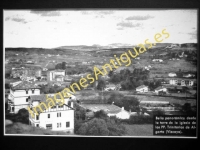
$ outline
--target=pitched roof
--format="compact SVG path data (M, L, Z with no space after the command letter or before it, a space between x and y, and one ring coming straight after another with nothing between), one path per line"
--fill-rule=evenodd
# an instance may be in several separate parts
M14 86L11 86L11 88L15 90L24 89L22 90L31 89L38 89L42 88L38 86L34 83L36 82L31 82L33 83L26 81L22 81L22 82Z
M164 87L160 86L155 89L156 90L160 90L166 88Z
M107 113L119 113L121 110L121 108L117 106L112 104L113 105L109 104L82 104L81 106L94 112L98 111L103 110Z

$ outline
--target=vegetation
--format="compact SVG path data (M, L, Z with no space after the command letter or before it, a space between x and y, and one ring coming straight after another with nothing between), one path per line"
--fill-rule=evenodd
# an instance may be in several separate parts
M28 125L18 122L15 123L10 125L7 125L5 129L6 129L5 133L8 134L30 134L45 135L70 135L66 133L65 132L53 131L47 129L43 129L35 127Z
M114 102L114 104L120 107L124 107L125 110L130 111L128 110L135 111L139 111L139 102L138 98L134 97L127 97L122 94L121 94L117 92L113 92L108 99L108 103L110 103L110 104Z
M93 119L86 122L76 120L75 123L75 133L81 135L91 135L108 136L118 136L122 135L126 133L126 130L124 126L120 123L118 119L114 118L109 118L104 111L100 110L101 111L96 112L94 117Z
M29 112L24 108L22 109L20 109L17 114L11 114L7 112L6 111L6 115L5 118L10 120L14 122L20 122L25 124L29 124Z

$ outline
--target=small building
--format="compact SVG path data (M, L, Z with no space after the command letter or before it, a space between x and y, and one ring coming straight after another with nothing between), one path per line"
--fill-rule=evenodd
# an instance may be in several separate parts
M109 84L105 86L107 87L103 90L108 91L116 90L116 85L112 84Z
M53 70L51 71L50 71L47 73L47 77L48 81L55 81L56 80L56 76L58 76L62 75L63 77L62 81L63 79L64 81L65 71L66 70Z
M55 78L56 81L60 81L63 82L64 80L64 76L60 75L57 75Z
M151 61L158 62L163 62L163 60L161 59L154 59Z
M158 93L162 91L163 92L167 92L167 88L163 87L164 86L160 86L156 88L155 91L156 94L160 94Z
M196 76L193 74L184 74L183 77L187 78L194 77Z
M170 77L176 77L177 76L176 73L175 73L172 72L167 75Z
M136 88L136 92L145 93L143 92L148 92L148 86L142 85Z
M130 113L128 111L124 110L124 107L121 108L113 104L81 104L80 106L87 110L87 109L95 113L96 112L102 110L106 112L106 113L109 117L114 116L115 116L120 119L129 119L130 115Z

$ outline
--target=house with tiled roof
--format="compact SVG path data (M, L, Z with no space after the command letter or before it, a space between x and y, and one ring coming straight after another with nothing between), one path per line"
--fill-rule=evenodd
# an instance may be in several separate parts
M163 92L167 92L167 88L163 87L164 86L160 86L156 88L155 91L156 94L160 94L158 93L162 91Z
M136 88L136 92L145 93L143 92L148 92L148 86L142 85Z
M96 112L102 110L106 112L109 117L114 116L115 116L120 119L129 119L130 115L130 113L128 111L124 110L124 107L121 108L113 104L81 104L80 106L87 110L87 109L95 113Z
M28 97L31 95L39 95L40 93L40 88L39 86L34 83L36 82L20 81L22 82L12 83L10 85L10 93L8 97L8 110L10 110L10 113L17 113L20 109L25 108L29 105L28 101Z
M64 95L60 96L57 92L56 94L47 94L35 95L31 95L29 98L29 124L35 127L38 127L46 129L50 129L54 131L62 131L70 133L74 133L74 116L73 99L73 95L69 98L62 96Z

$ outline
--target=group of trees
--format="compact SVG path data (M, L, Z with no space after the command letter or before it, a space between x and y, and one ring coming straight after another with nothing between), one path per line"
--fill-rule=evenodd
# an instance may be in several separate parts
M59 92L63 90L63 87L62 87L55 85L54 86L47 84L49 85L41 85L41 93L46 94L51 93L55 93Z
M13 114L7 113L6 114L5 118L14 122L20 122L25 124L29 124L29 112L24 108L22 109L20 109L17 114Z
M148 81L149 75L149 71L144 69L139 68L135 68L132 72L128 69L120 70L120 73L113 73L111 70L108 75L109 75L110 79L109 78L109 82L114 83L114 84L121 83L121 86L123 90L130 90L134 89L139 86L144 84L145 81Z
M125 95L115 92L113 92L108 99L107 103L111 104L112 103L114 102L114 104L120 107L124 107L124 109L128 111L130 110L135 112L136 110L138 113L139 109L139 102L138 98L134 97L130 96L132 97L123 96Z
M93 119L86 122L75 121L75 133L81 135L92 135L109 136L120 136L126 133L126 128L117 119L113 117L109 118L106 113L102 110L96 112Z
M56 64L55 69L61 69L65 70L66 68L66 62L64 62Z

